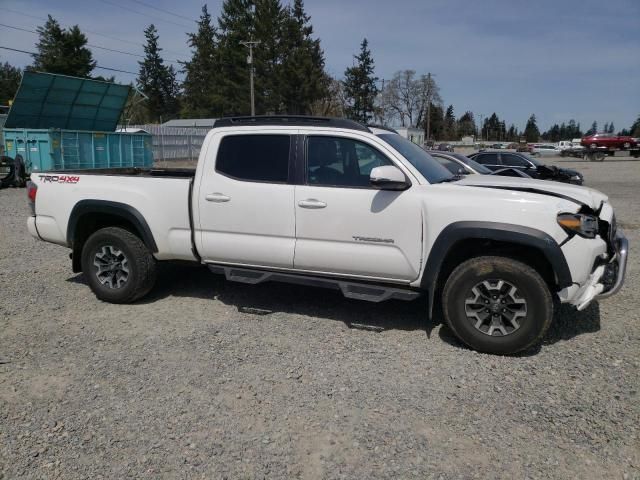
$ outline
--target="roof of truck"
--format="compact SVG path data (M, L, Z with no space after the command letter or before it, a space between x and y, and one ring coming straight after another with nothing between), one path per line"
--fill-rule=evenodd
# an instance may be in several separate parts
M214 128L224 127L253 126L304 126L331 127L349 129L370 132L369 128L355 121L344 118L286 115L271 115L273 116L233 117L227 117L216 120Z

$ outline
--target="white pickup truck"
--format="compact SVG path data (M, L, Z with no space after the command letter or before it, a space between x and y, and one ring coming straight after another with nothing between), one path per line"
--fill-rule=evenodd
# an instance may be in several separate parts
M391 298L409 300L428 294L428 316L440 302L446 323L462 342L480 351L509 355L539 342L552 321L554 302L569 303L582 310L594 299L612 295L621 288L625 273L628 243L616 226L614 213L606 196L592 189L549 181L476 175L459 180L422 149L391 131L369 128L348 120L307 117L222 118L206 136L195 171L176 169L141 171L44 172L33 175L27 192L34 208L27 227L34 237L71 248L73 272L83 272L98 299L116 303L133 302L145 295L154 285L157 261L188 260L205 264L228 279L252 284L272 280L335 288L348 297L377 302Z

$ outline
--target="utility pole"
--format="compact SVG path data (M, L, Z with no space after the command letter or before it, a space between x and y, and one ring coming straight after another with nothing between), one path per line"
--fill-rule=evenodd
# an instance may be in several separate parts
M249 54L247 58L247 64L249 65L250 75L250 86L251 116L255 116L255 108L254 85L254 77L253 54L253 47L261 43L260 41L241 41L240 43L245 46L249 48Z
M432 92L431 73L429 72L427 76L427 103L426 126L426 141L428 142L430 139L430 122L431 100Z

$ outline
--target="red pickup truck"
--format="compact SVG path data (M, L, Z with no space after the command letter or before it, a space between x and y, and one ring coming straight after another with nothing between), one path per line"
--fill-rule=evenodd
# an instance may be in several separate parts
M638 142L629 136L622 136L606 133L597 133L597 134L586 136L581 139L581 145L590 148L604 147L610 149L623 149L625 150L638 147Z

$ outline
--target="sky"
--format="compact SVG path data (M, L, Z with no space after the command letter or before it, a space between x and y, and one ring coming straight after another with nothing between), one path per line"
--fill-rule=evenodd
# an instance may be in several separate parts
M481 0L306 0L305 7L324 50L328 73L342 79L345 68L352 65L362 39L367 38L372 52L378 78L390 79L397 70L412 69L419 74L431 72L439 85L445 106L453 104L457 117L469 109L478 120L495 112L501 119L522 129L531 114L535 114L541 130L573 118L586 130L595 119L601 128L605 122L613 122L617 130L629 127L640 114L640 0ZM157 26L166 60L175 61L190 58L185 32L194 30L203 2L198 0L0 0L0 24L31 30L42 24L48 12L64 26L79 25L87 35L90 44L134 54L130 55L93 48L98 65L137 73L144 38L143 30L151 22ZM0 25L0 46L33 51L37 35ZM31 62L29 55L0 49L0 61L23 67ZM97 70L98 75L115 74L117 80L128 83L136 78L132 74ZM212 16L217 17L222 1L207 1ZM176 13L167 14L150 6Z

